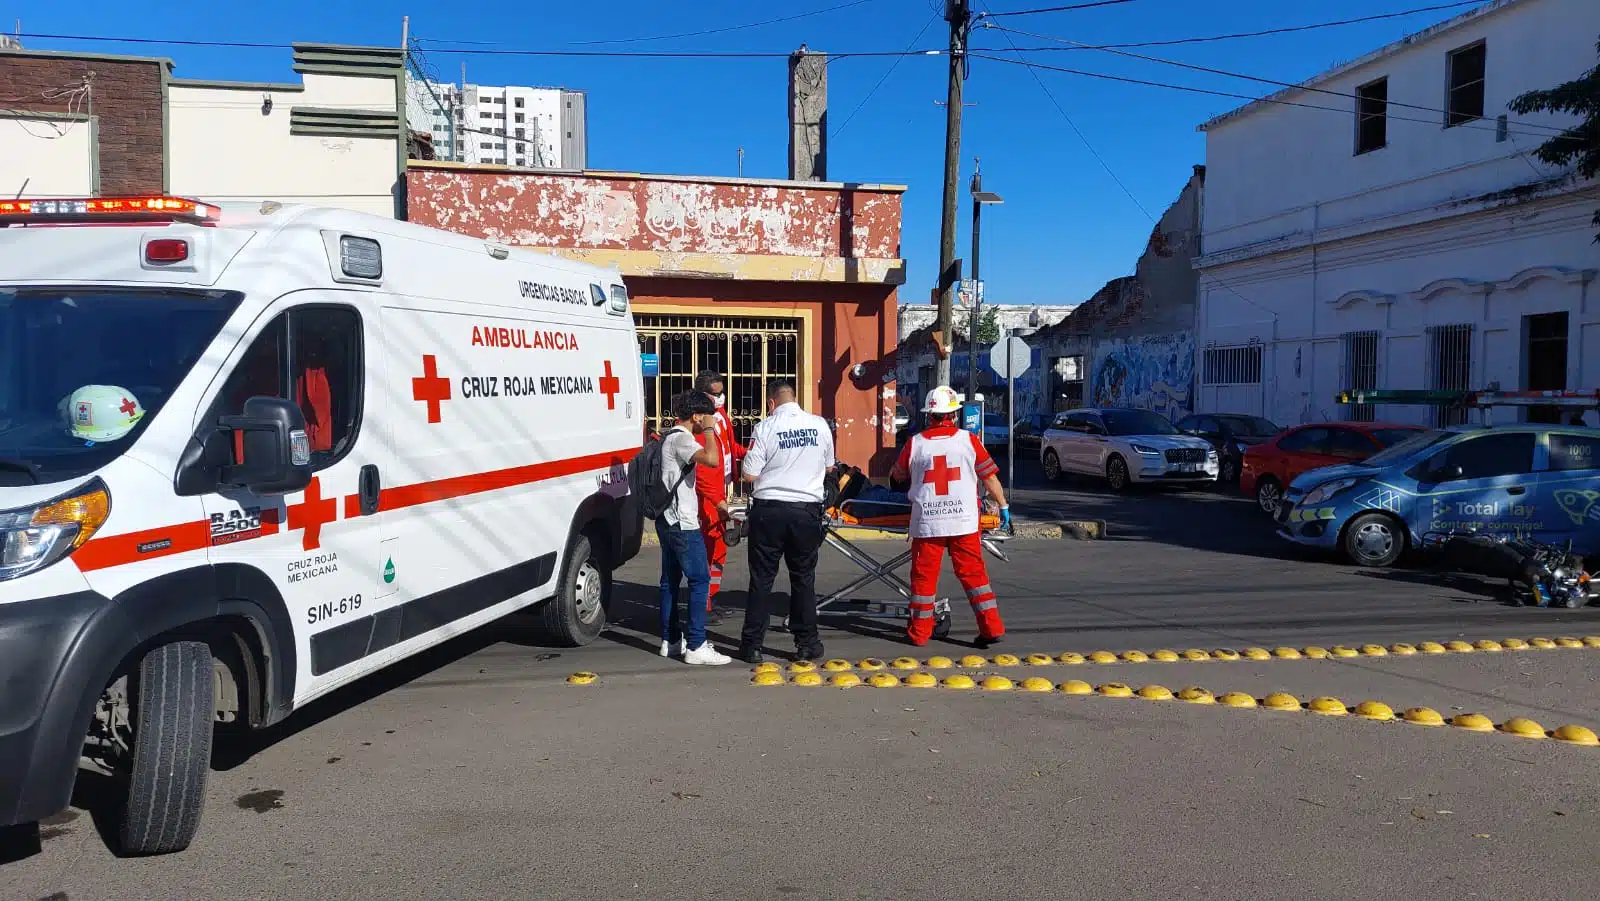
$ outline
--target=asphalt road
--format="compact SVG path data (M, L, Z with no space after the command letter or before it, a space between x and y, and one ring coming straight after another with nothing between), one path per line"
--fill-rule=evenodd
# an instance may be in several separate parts
M187 853L137 861L112 857L96 829L106 822L91 784L76 807L30 834L9 837L0 898L697 899L709 896L844 899L928 896L1261 898L1265 897L1564 898L1588 891L1600 869L1591 829L1600 825L1600 748L1356 718L1070 694L750 685L748 668L691 669L653 655L655 554L648 552L618 575L611 633L588 649L542 648L525 618L513 617L328 698L238 755L218 756L201 836ZM1109 540L1011 543L1008 563L990 562L1010 640L990 653L1272 648L1600 635L1600 612L1508 607L1494 585L1412 569L1375 574L1286 550L1247 503L1218 493L1148 493L1120 499L1077 485L1019 488L1013 508L1031 516L1092 516L1109 521ZM1241 692L1431 707L1447 718L1465 712L1600 729L1600 647L1350 658L982 667L972 672ZM953 642L914 652L893 641L894 624L843 618L825 633L830 656L851 658L971 654L972 617L957 606ZM736 634L747 570L733 551L719 636ZM818 574L821 587L840 586L860 572L830 552ZM786 662L787 635L772 633L772 659ZM600 674L590 686L564 684L579 669ZM899 546L874 542L866 547L881 557Z

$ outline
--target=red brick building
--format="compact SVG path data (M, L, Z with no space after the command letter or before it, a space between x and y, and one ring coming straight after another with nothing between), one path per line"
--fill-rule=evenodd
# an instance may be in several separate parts
M643 353L658 354L661 372L645 401L650 415L660 415L664 400L689 387L696 372L710 367L728 375L728 405L741 437L765 414L765 384L779 378L795 382L805 407L835 421L839 458L884 478L894 455L894 351L897 341L896 292L906 273L900 251L902 186L646 175L602 172L556 173L414 161L407 174L408 217L410 221L620 269L631 292Z

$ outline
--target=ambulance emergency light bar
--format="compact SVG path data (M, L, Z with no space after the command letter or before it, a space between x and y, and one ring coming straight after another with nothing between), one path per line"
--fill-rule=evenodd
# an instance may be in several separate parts
M126 197L0 200L0 225L12 226L17 225L110 222L184 222L196 224L215 224L220 218L221 211L218 207L191 199L165 196L130 196Z

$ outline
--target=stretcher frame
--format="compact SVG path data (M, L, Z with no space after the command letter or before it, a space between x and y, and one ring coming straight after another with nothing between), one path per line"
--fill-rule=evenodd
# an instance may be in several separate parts
M888 560L879 560L845 535L845 530L860 529L909 537L909 527L865 525L829 515L823 518L824 542L863 570L862 575L824 597L818 597L817 616L846 616L873 619L900 619L909 623L913 593L909 581L897 572L911 560L913 550L909 545ZM936 597L934 604L935 619L933 637L942 640L948 636L952 623L950 597ZM874 581L883 583L899 594L903 602L881 601L849 597L853 593ZM983 532L981 540L984 550L1003 562L1010 562L1001 547L1012 536L998 528ZM731 511L733 518L744 523L749 510L742 508ZM789 631L789 617L785 616L778 630Z

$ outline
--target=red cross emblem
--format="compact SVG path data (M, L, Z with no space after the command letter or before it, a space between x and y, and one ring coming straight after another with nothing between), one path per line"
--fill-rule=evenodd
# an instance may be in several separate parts
M924 484L935 484L937 495L944 496L949 495L949 487L951 483L961 481L962 473L959 467L949 466L945 455L934 456L932 468L926 471L922 480Z
M432 424L441 422L442 402L451 398L451 387L449 379L438 376L436 355L426 354L422 356L424 376L412 378L414 400L427 404L427 421Z
M604 365L604 374L599 381L599 392L607 396L608 410L614 410L616 397L621 391L620 380L613 373L612 361L607 360Z
M137 410L137 405L130 398L123 398L121 403L118 409L125 415L131 417Z
M304 530L303 549L308 551L320 548L320 530L323 525L337 520L337 498L322 498L320 488L320 479L314 477L306 489L302 503L288 507L287 514L287 527L289 531Z

